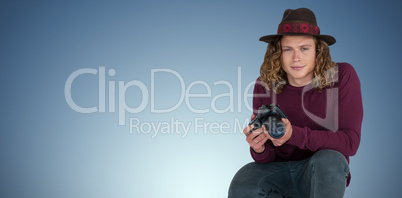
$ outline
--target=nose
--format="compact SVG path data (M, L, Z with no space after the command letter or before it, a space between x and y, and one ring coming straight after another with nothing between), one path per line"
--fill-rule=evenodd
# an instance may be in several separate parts
M294 50L294 54L293 58L295 62L302 60L301 59L301 52L298 50Z

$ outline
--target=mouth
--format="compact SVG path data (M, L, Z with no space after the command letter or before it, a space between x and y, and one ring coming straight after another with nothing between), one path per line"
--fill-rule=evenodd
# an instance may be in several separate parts
M291 66L292 69L297 71L301 70L306 66Z

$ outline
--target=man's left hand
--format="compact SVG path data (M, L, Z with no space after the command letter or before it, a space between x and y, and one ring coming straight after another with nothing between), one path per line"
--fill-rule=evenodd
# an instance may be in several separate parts
M286 130L284 136L278 139L272 138L270 135L269 138L276 147L282 146L284 144L291 138L292 134L293 131L292 126L289 120L285 118L282 118L282 121L285 125Z

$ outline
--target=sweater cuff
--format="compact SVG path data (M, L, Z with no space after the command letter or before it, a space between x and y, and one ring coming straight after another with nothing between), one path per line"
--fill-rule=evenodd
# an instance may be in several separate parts
M307 142L307 137L306 130L305 130L302 128L296 126L292 126L293 130L292 135L288 142L287 142L288 144L296 146L300 148L300 149L304 149Z
M264 152L260 153L256 153L250 146L250 151L251 155L255 162L260 163L266 163L274 161L275 157L275 148L266 143L265 144L265 148Z

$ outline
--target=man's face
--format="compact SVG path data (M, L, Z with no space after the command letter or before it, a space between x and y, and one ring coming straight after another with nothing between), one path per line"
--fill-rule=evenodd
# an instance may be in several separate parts
M280 42L282 47L282 54L281 59L282 67L287 74L288 81L290 85L298 87L307 85L312 80L314 76L313 71L315 66L316 54L316 48L315 39L311 36L283 36Z

